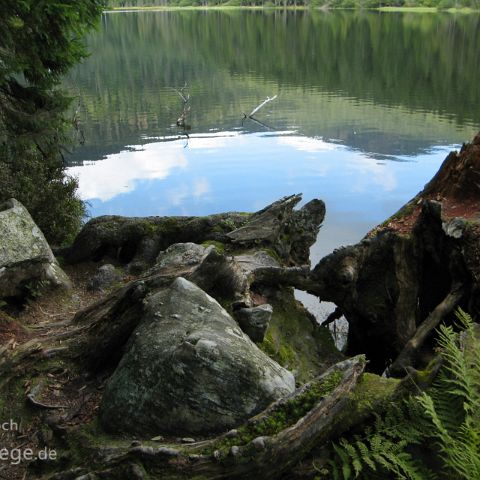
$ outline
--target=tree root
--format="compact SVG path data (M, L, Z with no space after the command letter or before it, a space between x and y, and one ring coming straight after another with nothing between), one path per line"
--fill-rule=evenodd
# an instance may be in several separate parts
M463 283L457 282L452 285L451 289L447 295L443 300L418 327L415 333L405 346L388 370L388 375L404 375L406 367L412 365L415 355L428 337L432 330L436 328L445 317L453 311L465 294L465 288Z

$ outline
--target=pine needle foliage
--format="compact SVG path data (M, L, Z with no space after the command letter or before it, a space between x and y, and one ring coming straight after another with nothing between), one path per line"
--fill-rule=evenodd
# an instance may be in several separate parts
M63 154L71 140L69 130L73 125L66 112L71 100L61 89L62 76L74 65L87 55L82 38L98 21L104 2L100 0L0 0L0 204L12 196L24 204L49 241L57 245L69 241L79 228L85 211L85 206L76 193L77 181L67 175Z
M335 480L368 479L383 479L387 478L417 480L442 479L471 480L480 478L480 343L477 326L468 314L459 309L456 315L464 332L457 334L452 327L443 325L439 329L439 344L443 364L435 381L428 390L405 400L400 404L391 404L382 416L376 415L375 421L360 435L340 439L338 443L332 445L332 456L329 462L329 475Z

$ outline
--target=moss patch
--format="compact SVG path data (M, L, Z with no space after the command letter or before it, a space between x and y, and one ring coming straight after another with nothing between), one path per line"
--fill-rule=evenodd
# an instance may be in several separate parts
M329 330L321 327L314 329L311 314L294 298L293 289L284 288L273 298L268 298L268 302L273 306L273 314L263 342L258 345L265 353L286 368L294 372L297 382L301 384L308 382L335 363L343 359L342 355L335 346Z
M359 413L363 413L374 410L392 399L401 380L390 378L386 378L370 373L364 373L355 388L351 396L355 410Z
M208 241L204 241L201 245L205 247L212 246L213 246L216 248L217 252L223 254L225 251L225 244L222 243L222 242L211 240L206 240Z
M343 372L338 370L325 377L312 382L302 393L279 405L272 410L267 416L260 418L257 422L243 425L237 430L238 434L230 438L224 438L220 441L211 445L206 453L210 453L216 450L220 451L223 456L227 455L232 446L242 446L246 445L259 436L272 436L277 434L286 428L292 426L308 413L319 401L329 395L340 383L343 377Z

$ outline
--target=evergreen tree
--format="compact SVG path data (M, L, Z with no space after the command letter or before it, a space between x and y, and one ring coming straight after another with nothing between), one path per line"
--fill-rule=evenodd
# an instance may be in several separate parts
M79 227L84 213L84 205L76 195L77 181L66 175L62 151L68 143L68 133L72 123L66 112L71 100L60 89L61 78L72 66L86 55L82 39L85 32L95 25L103 5L103 0L0 0L0 125L0 202L14 196L25 205L49 241L57 244L67 241Z

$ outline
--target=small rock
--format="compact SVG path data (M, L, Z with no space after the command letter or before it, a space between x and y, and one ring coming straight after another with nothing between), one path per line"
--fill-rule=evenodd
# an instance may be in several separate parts
M234 315L239 324L240 328L255 342L262 342L269 324L273 310L272 306L268 304L264 304L253 308L242 308L234 312Z
M195 443L195 439L188 437L186 437L181 439L181 443L188 444Z
M241 455L240 448L237 446L232 446L230 450L230 455L233 457L237 457Z
M152 440L150 441L161 442L164 440L164 437L160 435L158 436L156 436L150 439Z
M254 445L255 449L258 451L264 450L266 447L264 437L257 437L252 441L252 445Z
M233 438L238 436L238 430L234 429L233 429L226 433L226 437L229 438Z
M130 446L132 447L136 447L141 446L141 442L136 440L135 440L131 442Z
M114 266L110 264L106 264L98 268L95 274L91 279L88 284L88 289L92 291L101 291L122 280L122 276L118 272Z
M160 252L156 260L155 268L160 269L192 266L200 263L208 251L212 249L212 247L209 248L189 242L187 243L179 243L171 245L164 251Z
M447 222L442 222L442 227L445 232L447 236L457 239L462 238L463 234L466 227L466 220L459 218L455 218Z

